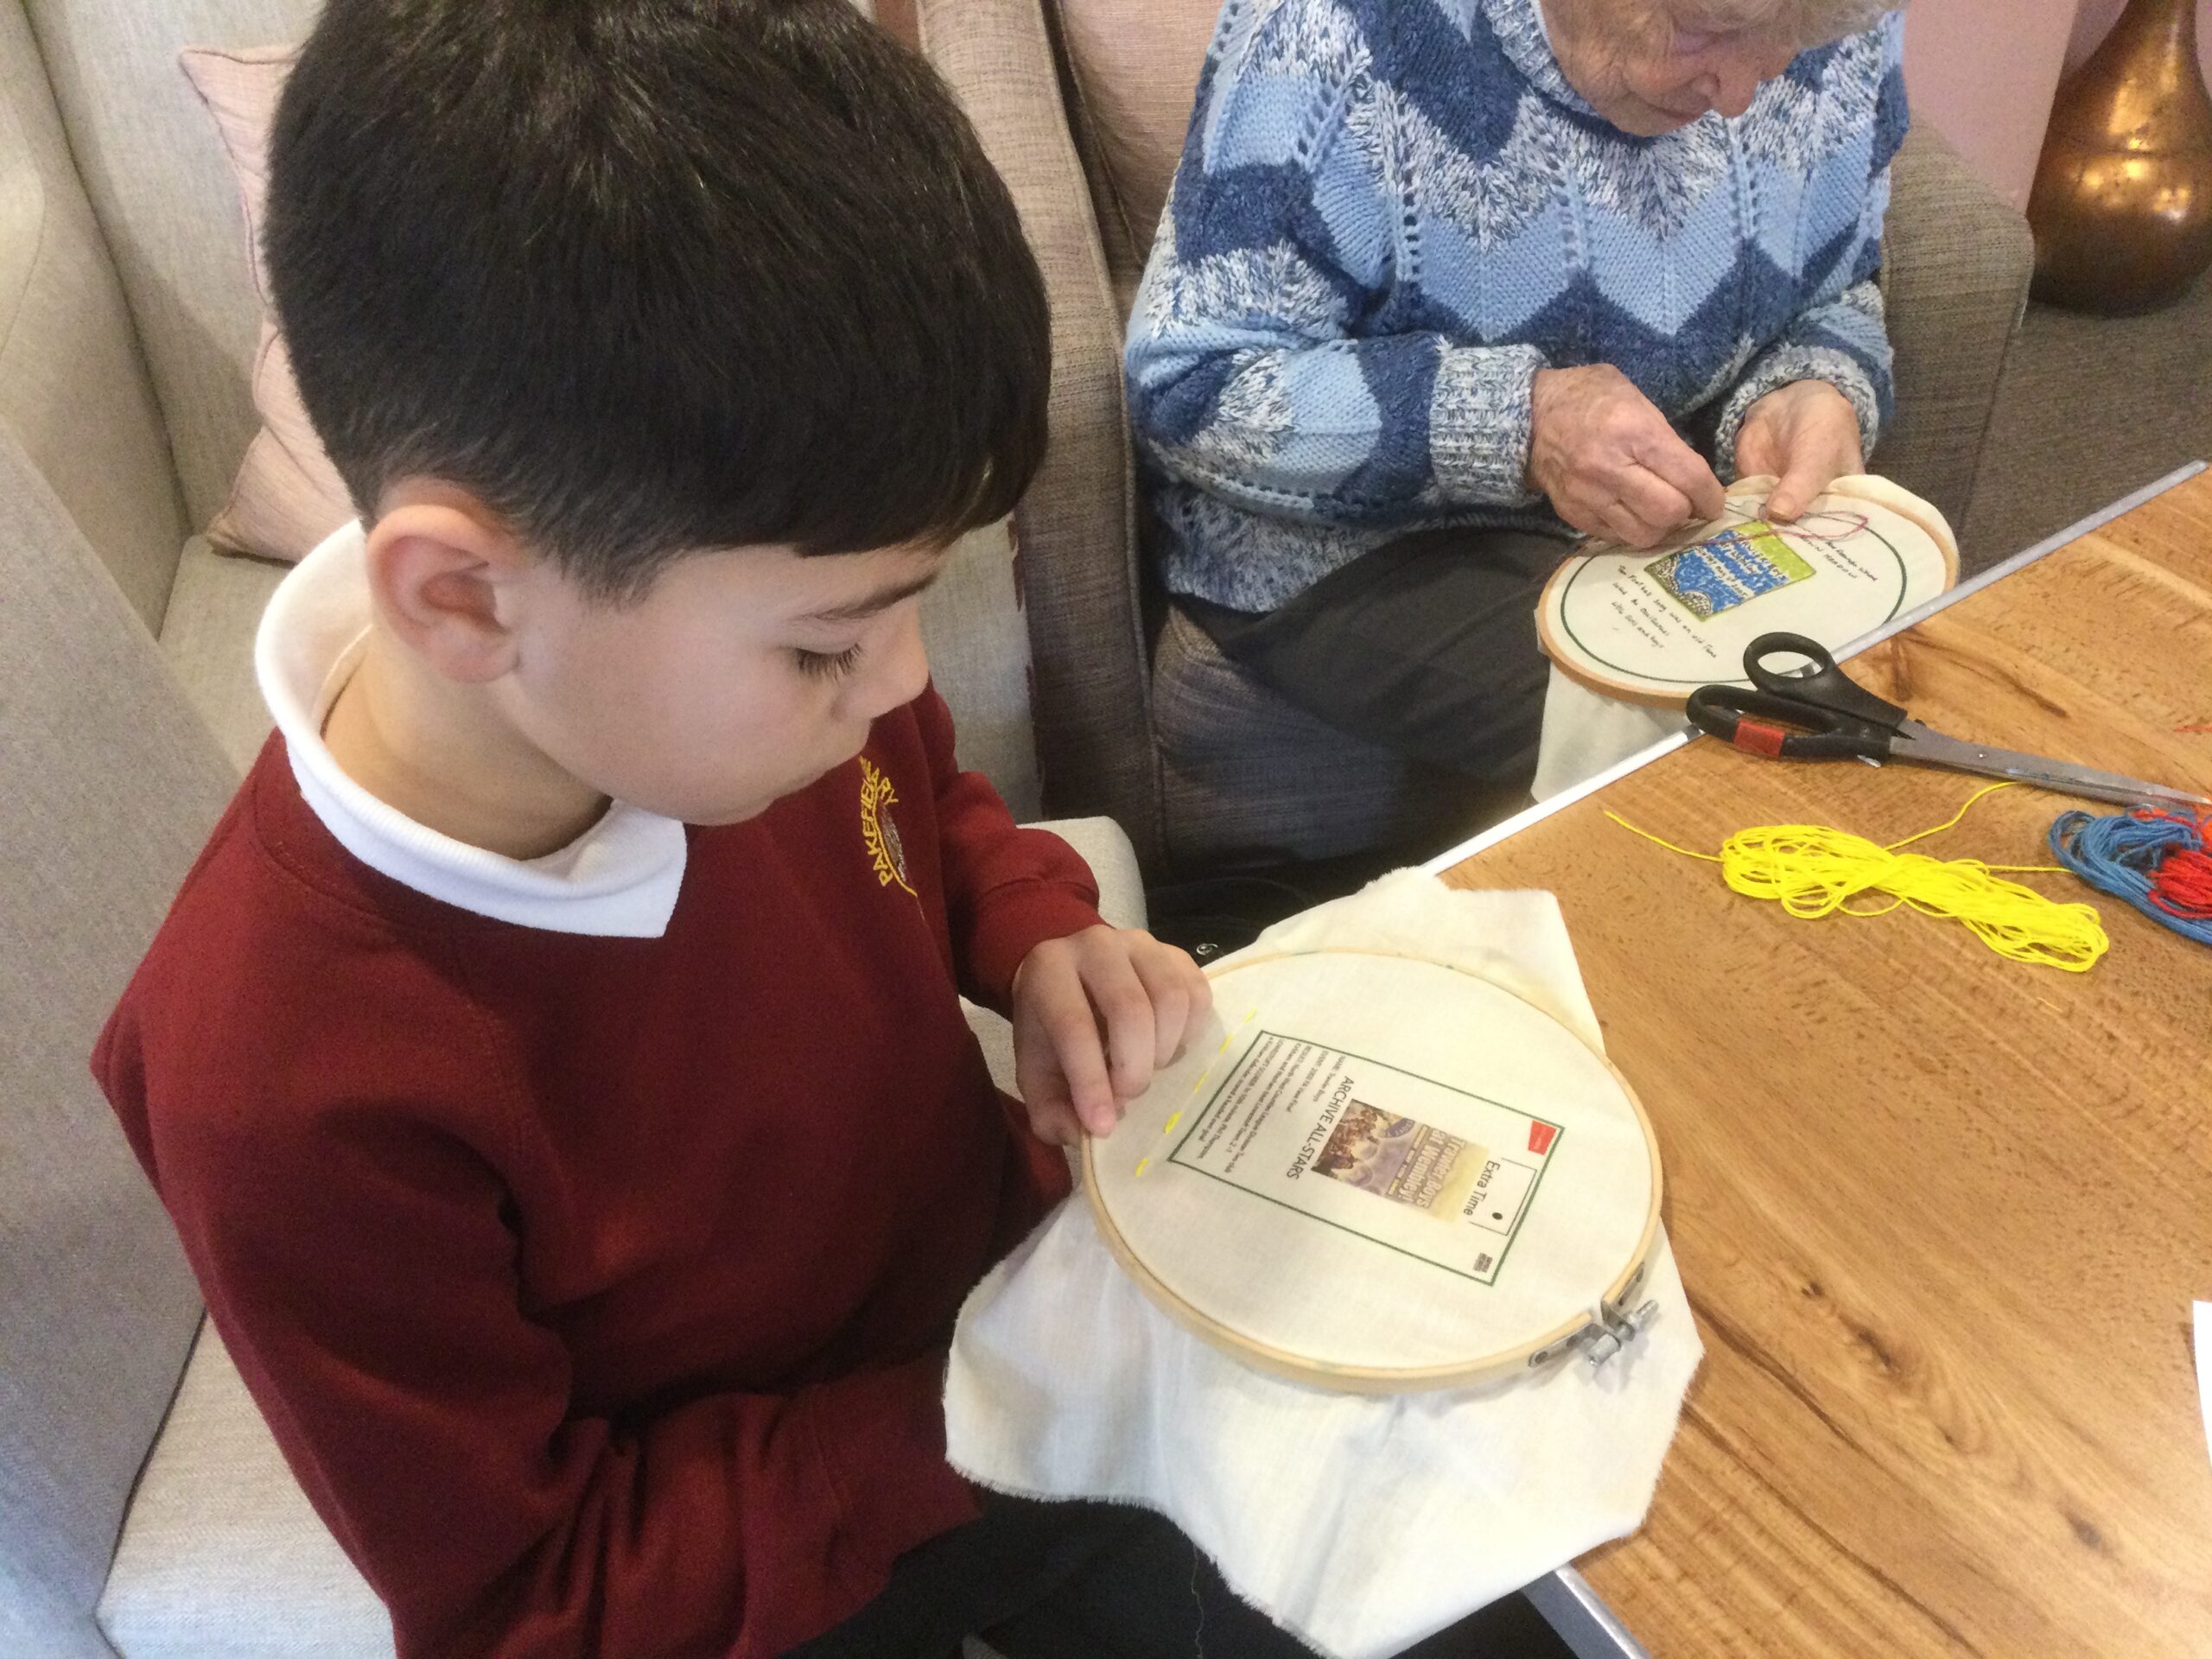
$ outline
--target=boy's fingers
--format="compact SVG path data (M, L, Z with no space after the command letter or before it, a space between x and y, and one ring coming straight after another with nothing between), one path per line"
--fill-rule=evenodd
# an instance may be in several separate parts
M1182 970L1190 988L1191 1004L1193 1015L1202 1014L1211 1008L1213 1002L1212 982L1192 958L1179 952Z
M1071 975L1066 983L1033 998L1029 1020L1016 1022L1017 1070L1027 1101L1034 1087L1046 1100L1065 1099L1084 1127L1100 1135L1111 1128L1116 1118L1112 1089L1096 1021L1078 982Z
M1047 1039L1028 1021L1018 1018L1014 1024L1016 1090L1033 1116L1052 1103L1067 1099L1067 1085Z
M1161 952L1149 952L1135 958L1135 967L1150 1002L1154 1021L1154 1046L1153 1065L1155 1071L1171 1065L1179 1048L1192 1014L1190 989L1179 963Z
M1064 1097L1039 1103L1027 1102L1032 1133L1039 1140L1050 1145L1065 1147L1075 1145L1081 1137L1081 1125L1071 1107Z
M1154 1065L1155 1011L1145 984L1126 956L1116 955L1092 966L1085 976L1085 986L1104 1030L1113 1096L1119 1099L1134 1098L1148 1084Z

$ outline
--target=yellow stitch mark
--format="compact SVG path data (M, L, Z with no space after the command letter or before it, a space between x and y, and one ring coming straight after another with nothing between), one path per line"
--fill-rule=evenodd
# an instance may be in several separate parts
M1148 1156L1141 1160L1135 1167L1135 1175L1141 1176L1145 1173L1149 1162Z
M1167 1120L1162 1134L1172 1132L1179 1122L1182 1115L1181 1111L1178 1110Z

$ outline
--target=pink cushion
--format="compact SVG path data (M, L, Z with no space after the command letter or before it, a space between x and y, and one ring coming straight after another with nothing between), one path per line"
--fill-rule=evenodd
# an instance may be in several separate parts
M1101 211L1115 221L1108 225L1109 258L1118 278L1132 279L1147 257L1184 143L1199 74L1219 10L1220 0L1058 0L1068 62L1113 199Z
M299 396L282 336L265 316L251 379L251 395L263 424L251 442L226 504L206 530L210 541L223 550L295 561L356 513L348 493L324 452ZM267 177L267 138L281 91L296 55L296 48L287 46L241 49L187 48L179 55L183 70L213 116L238 182L248 236L247 258L265 308L270 297L261 260L261 230Z

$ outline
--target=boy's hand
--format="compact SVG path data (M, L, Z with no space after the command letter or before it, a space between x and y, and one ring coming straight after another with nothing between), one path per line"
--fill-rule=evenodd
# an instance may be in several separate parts
M1124 1103L1141 1094L1156 1071L1177 1057L1186 1033L1211 1006L1211 986L1188 954L1138 931L1100 925L1039 944L1023 959L1012 984L1012 1020L1017 1088L1027 1105L1033 1134L1049 1144L1072 1145L1083 1132L1104 1136L1119 1122Z

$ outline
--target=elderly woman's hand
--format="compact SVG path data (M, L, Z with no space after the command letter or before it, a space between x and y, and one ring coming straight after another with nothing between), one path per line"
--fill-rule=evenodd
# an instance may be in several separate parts
M1770 521L1793 522L1835 478L1865 470L1858 418L1850 402L1835 387L1823 381L1796 381L1785 385L1752 403L1741 424L1737 442L1738 467L1742 474L1771 474L1779 479L1762 512Z
M1532 432L1528 475L1567 524L1593 536L1637 548L1653 546L1687 522L1717 518L1725 509L1725 491L1710 467L1674 429L1669 421L1621 371L1607 364L1536 372L1532 391Z

